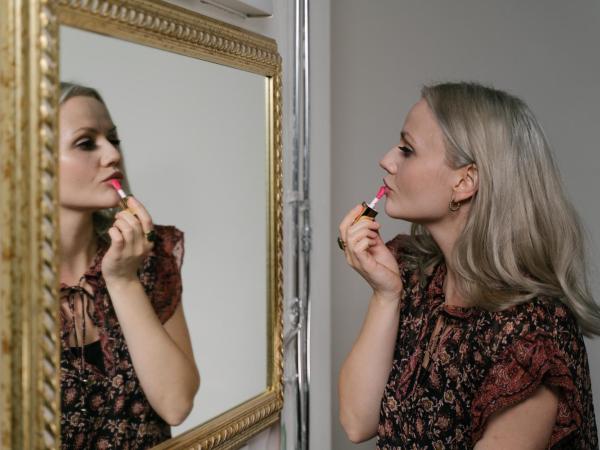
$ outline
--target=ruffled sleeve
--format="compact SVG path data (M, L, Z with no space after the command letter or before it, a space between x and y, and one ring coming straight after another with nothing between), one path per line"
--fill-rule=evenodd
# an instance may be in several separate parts
M558 394L559 398L558 412L548 448L596 448L597 442L589 376L584 375L589 372L583 339L575 326L564 318L568 315L566 308L559 306L549 318L551 323L547 324L535 323L540 317L534 313L534 326L519 329L518 323L505 324L504 329L519 331L513 339L500 335L498 339L505 339L509 344L499 352L499 355L490 369L472 403L472 437L473 445L482 437L487 422L494 413L523 401L533 394L542 384Z
M184 235L182 231L173 226L154 225L157 238L154 248L145 263L140 278L155 311L161 323L165 323L172 315L181 301L182 289L181 269L184 255Z

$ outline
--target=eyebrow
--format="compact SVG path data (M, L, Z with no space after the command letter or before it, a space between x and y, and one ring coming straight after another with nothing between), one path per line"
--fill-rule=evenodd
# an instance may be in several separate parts
M414 145L414 144L416 141L408 131L401 131L400 135L401 139L405 141L410 144Z
M75 134L81 131L85 131L97 133L99 131L95 128L91 127L81 127L73 132L73 134ZM113 125L110 129L109 129L107 134L115 132L117 132L117 127Z

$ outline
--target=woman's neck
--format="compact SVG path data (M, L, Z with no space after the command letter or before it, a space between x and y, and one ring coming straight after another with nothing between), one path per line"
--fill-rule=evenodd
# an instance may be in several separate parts
M445 298L445 302L450 305L459 306L468 306L468 304L459 292L457 280L458 276L451 265L452 255L457 241L463 231L468 213L468 204L463 206L460 211L438 223L424 225L442 252L446 266L447 271L443 287Z
M60 269L61 281L70 284L76 284L79 279L87 270L97 250L97 244L94 238L94 231L93 227L92 214L88 212L77 211L61 208L60 217L60 247L61 265Z

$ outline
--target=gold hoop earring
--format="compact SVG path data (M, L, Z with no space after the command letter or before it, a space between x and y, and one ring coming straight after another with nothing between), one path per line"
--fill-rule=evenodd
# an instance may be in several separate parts
M459 210L461 206L461 202L455 202L453 198L452 197L449 203L449 211L454 212L458 211Z

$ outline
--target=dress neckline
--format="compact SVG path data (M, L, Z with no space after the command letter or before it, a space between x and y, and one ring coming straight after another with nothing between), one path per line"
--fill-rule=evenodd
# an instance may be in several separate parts
M443 288L444 281L447 274L447 267L444 261L442 261L433 269L430 281L428 284L427 296L428 294L434 302L434 307L438 307L449 316L461 319L467 319L479 315L482 311L481 309L473 306L463 306L447 304Z
M91 279L99 279L101 272L101 263L104 256L109 247L109 243L97 236L97 250L88 269L84 273L80 278L77 284L68 284L64 282L60 282L60 291L76 287L81 287L82 280L88 281Z

